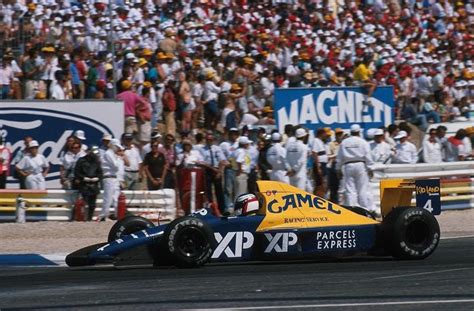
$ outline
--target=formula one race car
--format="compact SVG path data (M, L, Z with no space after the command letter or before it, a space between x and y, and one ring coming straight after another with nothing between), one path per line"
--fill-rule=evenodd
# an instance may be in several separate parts
M202 209L190 215L176 219L170 223L157 226L143 217L129 216L117 222L110 231L107 242L86 247L68 255L65 262L70 266L82 266L109 263L120 265L152 263L156 265L175 265L179 267L199 267L208 262L225 262L311 258L349 256L359 254L378 255L389 255L399 259L422 259L428 257L437 247L440 237L439 225L433 214L440 213L440 193L439 180L389 180L381 182L381 209L383 220L377 221L361 207L344 207L286 184L272 181L258 181L258 194L249 194L239 197L235 207L243 212L240 216L214 217L210 209ZM410 207L414 190L416 194L417 207Z

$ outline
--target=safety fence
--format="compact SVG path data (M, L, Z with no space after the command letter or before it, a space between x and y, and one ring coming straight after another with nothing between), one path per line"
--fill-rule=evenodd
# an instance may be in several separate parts
M464 161L462 162L454 162L434 164L427 163L419 164L400 164L380 165L374 169L374 176L371 180L371 189L374 196L374 201L378 207L380 203L380 180L385 179L409 179L432 178L440 178L441 184L441 206L443 210L456 209L465 209L474 208L474 161ZM414 205L415 201L413 196L412 205Z
M41 221L45 220L68 221L73 219L73 212L78 196L78 192L70 190L54 190L38 191L6 189L8 190L0 190L0 221L15 221L20 213L25 212L26 221ZM174 189L164 189L153 191L123 191L126 198L126 202L127 210L137 215L140 215L152 220L171 220L176 218L176 194ZM97 200L96 215L100 212L103 200L102 191ZM24 207L24 211L20 210Z

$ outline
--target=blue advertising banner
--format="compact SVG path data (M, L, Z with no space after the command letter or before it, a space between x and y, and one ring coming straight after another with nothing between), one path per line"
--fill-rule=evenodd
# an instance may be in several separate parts
M24 136L31 136L40 143L39 152L45 156L50 165L49 173L46 179L48 188L60 188L59 177L59 167L61 163L60 157L67 138L77 130L84 130L86 138L85 145L100 145L102 136L104 132L118 138L122 134L124 126L123 109L123 102L119 101L53 101L49 102L29 101L1 101L0 106L0 135L4 137L7 146L12 153L13 159L18 151L24 148L23 140ZM17 180L10 176L8 188L17 188Z
M364 105L365 90L360 87L303 88L297 88L275 89L274 108L277 126L280 132L282 132L286 124L301 125L309 129L314 130L323 127L349 129L352 124L358 124L365 130L382 126L387 126L392 123L394 119L393 114L394 102L393 87L390 86L378 87L370 99L370 105Z

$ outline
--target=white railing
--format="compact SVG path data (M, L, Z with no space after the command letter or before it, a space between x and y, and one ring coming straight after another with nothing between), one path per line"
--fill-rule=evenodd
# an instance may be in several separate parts
M379 165L374 170L374 176L371 180L371 189L374 196L374 201L378 207L380 203L380 190L379 185L381 179L408 179L431 178L440 178L441 182L441 197L442 209L461 209L474 208L474 171L474 161L463 161L459 162L446 162L434 164L427 163L411 164L401 164Z
M57 190L35 191L8 189L6 190L0 190L0 221L15 221L16 202L20 194L26 203L26 221L50 220L63 221L68 221L73 219L73 207L79 194L75 191L67 190ZM176 218L176 194L174 189L163 189L154 191L123 191L126 197L127 210L137 215L141 215L150 219L172 220ZM102 191L97 200L96 215L100 212L102 205Z

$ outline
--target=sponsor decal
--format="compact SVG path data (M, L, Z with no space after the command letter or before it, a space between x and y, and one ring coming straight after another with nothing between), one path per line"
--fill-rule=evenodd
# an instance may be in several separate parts
M269 243L264 252L266 253L270 253L274 251L278 253L284 253L288 252L289 246L295 245L298 239L296 234L292 232L282 232L274 234L266 233L264 235Z
M118 137L123 130L123 104L119 102L92 102L84 101L74 102L65 102L40 103L36 102L2 102L0 106L0 134L6 139L6 144L12 152L12 160L16 154L24 148L23 139L27 135L32 137L40 143L39 152L45 156L51 166L47 177L47 187L59 187L59 168L61 161L62 149L68 137L78 130L83 130L86 135L85 145L100 144L102 135L106 133ZM9 183L12 184L18 181L10 177Z
M267 208L268 212L273 213L280 213L284 212L290 208L300 208L305 207L318 209L323 210L327 210L332 213L336 214L340 214L342 212L340 210L336 210L334 204L328 201L318 197L308 194L304 194L299 193L295 194L290 194L282 196L281 198L283 201L283 205L279 205L277 200L273 200L268 203Z
M361 124L363 128L375 128L381 126L386 126L393 123L393 109L394 105L393 94L393 88L389 86L387 87L378 87L370 99L371 105L364 105L365 96L363 88L357 87L327 88L309 88L275 89L275 116L279 130L282 131L286 124L300 124L314 130L317 128L326 126L334 128L337 127L348 129L351 125L356 123Z
M416 198L416 206L425 209L434 215L439 215L441 212L440 184L440 179L431 179L427 180L415 180Z
M330 220L326 217L295 217L293 218L284 218L284 223L287 224L297 223L312 222L326 222Z
M246 249L250 249L253 245L254 241L254 237L251 232L245 231L241 232L228 232L224 237L218 232L214 233L218 245L213 253L212 258L219 258L223 254L228 258L238 258L242 257L242 252Z
M356 248L356 230L332 230L330 231L321 231L316 233L316 250L330 250L349 249Z

